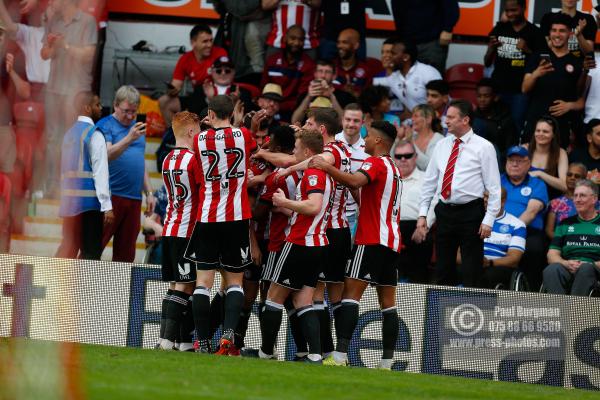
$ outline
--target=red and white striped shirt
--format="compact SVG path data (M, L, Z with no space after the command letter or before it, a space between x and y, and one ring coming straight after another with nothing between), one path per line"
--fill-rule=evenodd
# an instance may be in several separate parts
M272 198L277 189L282 189L285 195L289 199L295 199L297 186L300 181L302 176L300 172L295 172L289 175L284 179L277 179L277 170L266 178L263 192L258 200L272 205ZM269 224L269 239L268 250L271 252L279 252L283 247L286 236L286 230L289 226L290 218L285 214L278 212L271 212Z
M347 187L338 183L335 183L335 187L332 210L331 211L331 218L329 219L328 228L337 229L348 227L348 222L346 214L346 207L347 197L349 194ZM347 145L340 141L334 141L325 145L323 151L331 153L335 158L334 166L341 171L347 173L351 173L351 153Z
M277 8L273 13L271 30L267 37L266 43L270 46L278 48L285 48L285 43L284 36L290 26L295 25L299 25L303 27L306 33L304 49L313 49L318 47L319 41L317 34L317 27L319 19L319 10L314 9L300 0L281 0Z
M286 238L286 241L298 245L311 247L316 246L325 246L329 244L326 234L327 225L330 214L333 201L333 195L335 183L332 178L323 171L317 169L309 168L305 172L296 190L296 200L307 200L311 193L319 193L323 194L323 201L319 213L314 216L303 215L296 212L292 215Z
M397 252L401 250L400 216L401 193L402 189L401 173L388 154L383 156L367 158L358 172L367 176L369 183L362 187L357 231L355 239L355 243L359 245L373 245L380 244Z
M191 236L198 207L198 187L200 180L200 171L194 153L185 148L174 148L164 160L162 168L163 181L167 191L168 201L162 235L167 236L188 238Z
M211 129L202 132L194 137L194 150L200 170L199 207L197 221L205 223L210 222L227 222L243 220L251 218L251 210L248 197L247 178L247 171L250 166L249 156L256 148L256 143L247 129L227 127L228 128Z

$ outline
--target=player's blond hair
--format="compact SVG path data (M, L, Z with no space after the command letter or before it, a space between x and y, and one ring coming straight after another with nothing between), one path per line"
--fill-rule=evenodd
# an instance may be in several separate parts
M295 134L295 138L301 142L304 146L316 154L322 153L324 144L322 135L319 131L315 130L307 129L301 129Z
M194 113L187 111L183 111L175 114L172 119L172 127L175 137L178 138L184 137L189 127L195 127L200 125L200 119L198 115Z

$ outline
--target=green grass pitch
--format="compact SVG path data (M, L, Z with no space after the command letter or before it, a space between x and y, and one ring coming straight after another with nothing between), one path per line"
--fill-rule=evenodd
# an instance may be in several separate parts
M86 399L168 399L179 400L202 399L324 399L367 399L371 400L390 399L542 399L546 400L557 399L598 399L598 393L579 390L548 387L539 385L498 382L471 379L355 368L330 367L284 362L205 355L92 345L80 345L81 384ZM0 361L6 360L11 340L14 362L11 368L38 369L40 373L35 372L35 378L18 382L19 398L55 398L49 385L41 383L58 368L51 349L57 347L55 343L24 340L0 339ZM22 359L14 356L14 347L20 348ZM0 387L7 382L0 377ZM0 388L0 400L4 397Z

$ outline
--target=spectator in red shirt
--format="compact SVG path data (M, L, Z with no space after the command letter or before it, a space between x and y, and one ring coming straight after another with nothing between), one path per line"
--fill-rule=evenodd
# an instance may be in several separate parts
M362 89L371 84L372 77L368 67L364 62L359 60L357 54L360 44L360 36L359 32L350 28L344 30L339 34L337 43L338 55L336 62L337 77L333 82L336 89L340 89L346 91L356 97L359 95Z
M191 104L198 98L204 98L204 92L202 86L204 82L209 76L209 69L215 60L223 56L227 56L227 52L222 48L213 45L213 37L212 32L209 26L204 24L198 24L191 29L190 36L190 41L192 50L182 55L178 61L174 70L173 77L166 94L159 99L160 109L167 125L171 124L172 116L178 112L189 109ZM184 81L187 79L191 80L194 90L192 94L188 96L179 96L183 87Z
M266 65L263 74L261 85L263 87L268 83L275 83L281 86L283 90L283 99L280 105L281 118L289 122L292 113L295 108L298 95L307 91L315 68L315 63L303 50L303 46L305 38L305 31L300 25L293 25L287 31L285 35L285 47L281 50L267 58Z

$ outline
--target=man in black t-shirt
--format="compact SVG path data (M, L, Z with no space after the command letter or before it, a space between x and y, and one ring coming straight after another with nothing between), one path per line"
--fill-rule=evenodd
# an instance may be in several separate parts
M569 37L568 48L576 57L582 57L586 54L594 51L594 43L598 27L593 16L589 14L581 12L577 10L577 1L569 0L562 0L562 7L560 11L556 13L549 12L543 16L540 24L542 32L549 40L550 32L553 21L558 14L567 17L568 25L573 34Z
M581 147L574 149L569 156L569 162L572 163L576 162L584 164L588 170L587 178L598 184L600 181L600 119L591 119L586 126L586 135L588 143L587 148Z
M338 55L337 40L340 32L345 29L352 28L358 31L361 38L361 42L358 51L358 58L364 60L366 56L366 0L327 0L322 2L321 9L323 16L322 32L319 47L319 59L332 60Z
M579 135L582 122L581 111L585 105L581 96L587 73L583 68L583 59L575 56L568 50L568 39L571 33L569 27L570 21L568 15L558 14L554 18L550 33L550 46L548 52L535 52L527 60L522 87L522 91L530 95L530 104L521 141L525 142L529 141L539 118L548 113L558 120L560 131L560 145L564 148L568 148L571 129ZM582 138L578 137L576 142L583 142Z
M486 67L495 66L492 76L495 86L499 89L498 93L503 101L510 106L512 117L518 130L522 130L527 109L528 98L521 90L521 86L525 72L526 59L534 52L542 50L546 45L541 30L536 26L528 21L525 16L526 0L507 0L503 8L508 22L498 22L490 33L488 47L484 59Z

